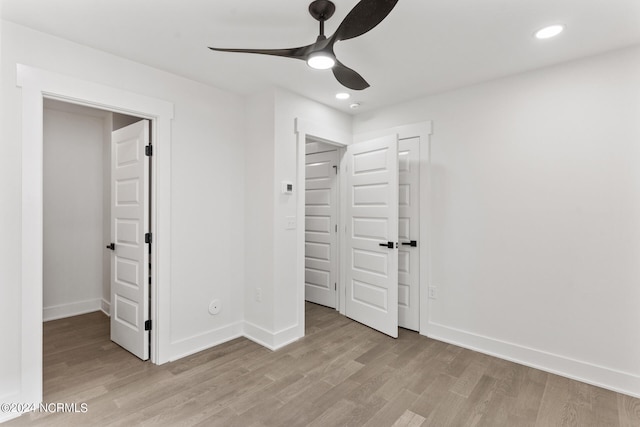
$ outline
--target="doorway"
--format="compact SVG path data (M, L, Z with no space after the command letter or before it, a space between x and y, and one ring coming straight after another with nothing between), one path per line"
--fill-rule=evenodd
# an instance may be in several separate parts
M23 336L20 354L21 362L21 390L20 401L37 403L42 402L42 383L43 255L43 149L42 130L44 97L126 114L134 114L151 120L156 138L152 174L153 178L152 203L156 217L152 221L154 233L157 237L153 249L153 258L163 260L152 267L152 315L157 321L151 332L151 361L159 365L169 360L169 318L162 313L169 313L171 250L171 184L170 180L171 162L171 137L170 124L173 117L173 104L168 102L128 91L51 72L34 67L17 64L17 86L22 89L21 115L22 154L21 159L22 205L21 238L21 276L22 280L21 325Z
M339 207L339 238L344 237L339 245L339 268L337 287L339 297L336 309L348 316L391 335L397 334L397 326L417 331L426 335L428 319L429 247L428 231L430 222L429 202L429 136L431 132L431 122L425 122L357 136L355 143L348 143L344 159L353 169L360 168L351 179L346 167L337 168L344 174L338 186L342 193L338 203ZM301 136L317 138L321 141L331 140L321 127L306 123L302 127L297 121L299 167L298 186L306 185L306 179L300 179L301 172L307 173L307 162L301 163ZM301 237L303 241L304 276L300 274L303 285L303 298L309 286L309 258L308 254L308 229ZM379 142L379 147L358 144L385 135L395 134L395 145ZM378 219L378 213L387 205L390 210ZM395 166L386 153L395 153ZM369 182L359 182L371 171ZM378 180L379 173L390 175ZM388 247L380 249L376 245L383 243ZM308 208L305 196L304 208L307 215ZM397 215L393 221L388 221L391 214ZM395 195L386 192L394 187ZM350 310L345 306L352 302ZM346 282L353 282L350 288ZM302 156L306 160L306 150Z
M418 293L419 266L418 227L419 146L417 138L398 141L396 136L387 139L350 145L346 150L350 168L345 166L347 191L341 198L338 191L338 170L343 151L334 145L307 138L305 161L305 300L333 308L338 306L338 298L344 294L346 315L392 336L397 335L398 326L417 331L419 316ZM338 206L346 206L347 220L345 224L338 224ZM346 282L337 283L339 265L345 265ZM339 254L339 241L343 240L348 247L342 263ZM379 247L384 239L384 249Z
M144 330L145 321L150 319L148 284L151 241L146 248L144 237L149 230L151 211L148 197L151 181L148 166L150 162L144 151L150 140L150 122L141 118L49 99L45 99L43 104L44 182L44 198L43 319L47 321L101 310L111 318L111 339L143 360L149 358L149 332Z

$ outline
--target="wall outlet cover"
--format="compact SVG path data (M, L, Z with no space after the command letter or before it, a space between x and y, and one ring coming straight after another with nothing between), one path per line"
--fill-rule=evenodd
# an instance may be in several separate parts
M210 304L208 310L211 315L215 315L219 314L222 309L222 304L220 300L218 299L214 299Z

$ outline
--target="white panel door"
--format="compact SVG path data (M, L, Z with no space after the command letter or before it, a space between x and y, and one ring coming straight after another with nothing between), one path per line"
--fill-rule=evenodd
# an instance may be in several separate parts
M114 244L111 262L111 339L115 342L141 359L145 360L149 359L149 332L145 330L145 321L149 319L149 253L148 246L145 242L145 234L149 232L149 161L145 154L145 148L149 143L149 122L144 120L113 132L111 144L111 237Z
M398 337L398 251L396 247L398 240L398 156L396 135L349 145L346 156L347 166L347 199L346 274L346 295L345 308L347 316L393 337Z
M400 244L398 250L398 326L416 331L419 330L419 247L418 243L419 229L419 138L399 140L398 149L399 171L399 225L398 236Z
M305 300L334 308L336 307L337 260L337 187L337 150L306 155L305 222Z

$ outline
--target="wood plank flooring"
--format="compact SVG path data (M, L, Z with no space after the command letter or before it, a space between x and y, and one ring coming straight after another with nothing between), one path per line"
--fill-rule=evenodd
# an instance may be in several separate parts
M88 403L87 413L29 413L4 425L55 426L91 425L96 426L375 426L640 426L640 400L426 338L405 330L394 340L340 315L335 310L307 303L307 337L276 352L272 352L244 338L238 339L160 367L140 361L110 341L108 318L100 312L44 323L44 402Z

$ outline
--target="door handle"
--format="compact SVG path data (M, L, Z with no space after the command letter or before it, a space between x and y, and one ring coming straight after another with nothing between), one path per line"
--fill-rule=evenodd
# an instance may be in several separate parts
M416 240L412 240L409 242L403 242L402 245L404 246L417 247L417 242Z
M390 249L393 249L394 247L394 243L392 242L387 242L385 243L379 243L379 246L386 247Z
M110 244L106 246L106 248L111 250L114 251L115 249L115 245L114 243L110 243Z

